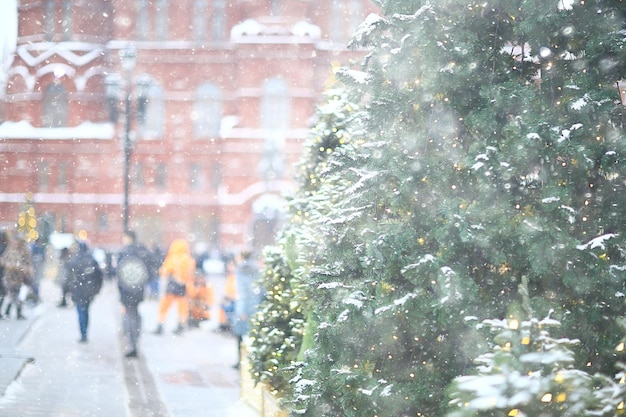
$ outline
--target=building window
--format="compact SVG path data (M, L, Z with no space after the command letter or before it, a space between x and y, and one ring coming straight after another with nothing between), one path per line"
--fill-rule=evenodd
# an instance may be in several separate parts
M262 88L261 109L262 128L268 130L285 130L289 128L290 112L290 100L287 82L281 78L271 78L266 80Z
M62 40L66 41L72 39L72 29L73 31L72 24L73 26L72 17L72 0L65 0L63 3L62 15L61 24L61 34Z
M68 110L68 101L66 89L61 85L56 83L51 83L44 92L42 103L42 127L60 127L67 126Z
M167 0L157 0L156 3L155 29L156 36L156 40L163 40L167 39L168 33L168 4Z
M135 188L144 188L145 184L144 165L140 162L135 162L132 170L131 177L132 183Z
M259 168L261 175L267 180L272 180L281 175L283 170L283 152L285 136L290 124L290 103L288 87L286 81L280 78L273 78L266 80L263 86L263 91L261 99L261 118L262 128L265 133L264 147L262 159Z
M154 83L149 86L147 97L147 101L145 118L140 129L140 135L147 139L161 137L164 133L165 116L164 93L162 87Z
M49 187L49 165L45 162L40 162L37 167L38 186L38 190L42 192L48 191Z
M346 46L361 22L363 17L362 5L360 0L348 0L347 2L343 1L331 1L330 26L330 39L331 41L341 45Z
M150 30L150 22L148 6L148 0L138 0L137 5L136 33L138 40L147 40Z
M61 213L58 222L58 230L62 233L66 233L68 230L68 221L66 213Z
M204 181L203 175L202 168L199 163L191 163L189 170L189 189L195 191L202 190Z
M195 40L199 42L206 40L207 34L207 26L208 7L207 0L194 0L193 31L193 35Z
M282 1L280 0L272 0L270 1L270 5L271 15L274 16L281 16L282 14Z
M284 214L284 200L280 197L270 194L264 194L252 203L252 209L254 213L253 228L253 247L256 249L261 249L266 246L274 243L274 237L280 226Z
M363 20L363 9L361 0L349 0L348 5L348 14L347 12L348 21L347 30L348 28L347 40L351 40L352 36L356 31Z
M196 137L218 137L222 115L222 96L219 87L212 84L203 84L197 89L193 116L194 120L195 134Z
M212 40L217 42L225 40L226 36L225 13L226 15L225 6L225 0L213 0L212 26Z
M219 218L215 217L210 219L209 241L210 245L215 248L219 248L221 246L220 241L220 234L221 224Z
M108 230L109 225L108 218L106 214L101 214L98 219L98 226L99 230L103 231Z
M59 164L57 172L57 185L58 189L62 191L67 190L68 180L68 168L66 163L63 162Z
M167 183L167 168L165 164L160 164L156 167L155 174L155 187L158 189L162 189L160 190L166 189Z
M215 162L212 166L212 170L211 181L210 185L213 192L218 193L222 182L222 167L220 163L219 162Z
M54 39L55 31L55 0L45 0L44 8L43 25L44 34L47 41L51 41Z

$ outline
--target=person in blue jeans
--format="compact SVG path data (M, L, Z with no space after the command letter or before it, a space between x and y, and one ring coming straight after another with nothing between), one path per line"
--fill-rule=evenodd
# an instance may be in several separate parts
M78 246L78 250L70 259L67 265L67 273L68 285L71 296L77 310L80 335L79 343L88 343L89 310L90 304L101 289L103 280L103 274L97 262L93 257L91 252L85 242L79 242Z
M148 267L152 261L151 252L143 245L137 242L136 233L130 229L124 232L122 239L123 248L120 252L117 264L117 275L118 287L120 294L120 301L123 307L123 318L124 330L128 341L129 349L125 355L128 358L134 358L138 356L138 342L141 331L141 316L139 312L139 305L144 299L145 286L150 276Z

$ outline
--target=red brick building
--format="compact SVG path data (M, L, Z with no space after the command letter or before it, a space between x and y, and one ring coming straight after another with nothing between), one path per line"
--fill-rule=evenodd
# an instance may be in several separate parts
M124 226L124 206L128 207L128 223L144 241L165 244L177 236L227 251L251 244L258 247L270 241L280 219L281 194L293 187L293 164L298 161L315 112L332 73L332 64L344 65L363 54L345 49L351 34L374 7L366 0L22 0L18 1L18 37L16 53L4 89L0 118L0 220L3 226L13 226L29 195L40 220L45 220L55 232L77 233L84 230L93 244L105 247L117 246ZM123 69L121 53L134 49L137 59L133 69ZM117 99L112 101L112 91L106 86L118 86Z

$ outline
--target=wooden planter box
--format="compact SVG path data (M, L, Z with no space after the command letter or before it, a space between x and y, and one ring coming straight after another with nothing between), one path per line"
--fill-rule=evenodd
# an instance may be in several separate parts
M248 352L244 344L242 344L240 371L241 398L254 409L258 412L260 417L288 417L288 413L280 408L278 404L278 399L271 393L266 384L258 383L255 387L255 382L251 376L250 371L251 367L248 358Z

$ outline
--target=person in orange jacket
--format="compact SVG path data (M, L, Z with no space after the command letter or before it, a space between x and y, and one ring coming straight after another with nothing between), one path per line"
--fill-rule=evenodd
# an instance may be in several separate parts
M188 320L189 314L189 308L188 295L193 289L196 264L194 259L191 255L189 243L183 239L176 239L171 244L167 254L159 270L159 276L167 278L167 285L160 301L158 315L158 326L154 334L161 334L167 313L172 304L176 302L178 306L178 319L179 323L175 331L176 334L181 334Z

